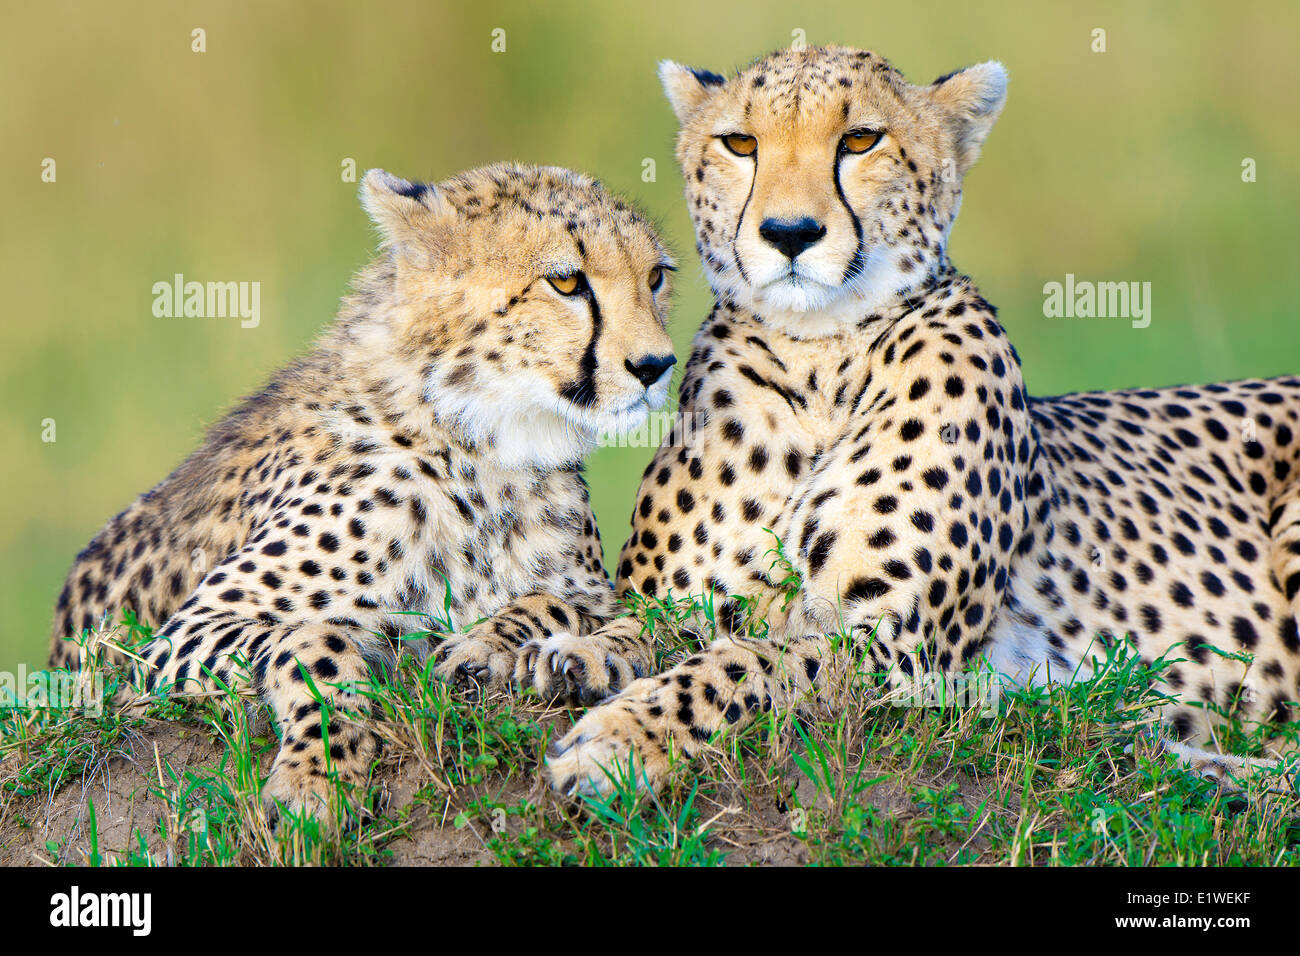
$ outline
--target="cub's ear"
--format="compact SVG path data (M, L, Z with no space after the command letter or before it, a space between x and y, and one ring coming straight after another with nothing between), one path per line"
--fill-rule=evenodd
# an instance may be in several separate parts
M380 169L371 169L364 176L360 192L362 205L381 232L384 246L406 246L420 239L426 240L434 238L440 229L455 218L456 212L435 186L407 181Z
M948 112L950 127L954 134L958 172L963 175L977 161L982 145L1005 104L1009 76L1006 69L999 61L988 61L939 78L926 91L933 102Z
M658 75L678 121L682 123L727 82L724 77L709 71L690 68L665 59L659 64Z

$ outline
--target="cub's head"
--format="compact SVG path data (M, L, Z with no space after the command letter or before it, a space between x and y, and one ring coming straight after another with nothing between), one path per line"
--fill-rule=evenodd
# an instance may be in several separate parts
M960 203L961 183L1004 104L1008 74L999 62L984 63L942 78L927 86L913 86L875 53L837 47L777 51L730 78L664 61L659 74L680 124L677 151L700 252L715 292L797 338L832 334L920 288L945 261L945 244Z
M384 334L395 338L398 351L419 365L421 400L430 404L431 412L510 465L553 467L576 463L594 447L600 435L634 429L665 402L675 358L665 326L672 259L648 223L591 178L563 169L502 164L471 171L437 185L415 184L375 169L365 174L361 201L381 231L387 255L358 293L363 299L370 292L388 316Z

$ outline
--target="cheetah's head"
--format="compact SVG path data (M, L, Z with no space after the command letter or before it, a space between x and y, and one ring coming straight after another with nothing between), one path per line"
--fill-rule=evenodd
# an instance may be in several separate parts
M366 173L361 201L381 230L388 256L384 282L392 282L386 334L396 333L399 349L420 364L423 396L440 419L453 422L474 442L492 448L499 460L516 465L552 467L575 464L593 448L601 435L633 430L666 401L675 356L665 326L672 259L648 222L590 178L564 169L501 164L467 172L436 186L408 182L377 169Z
M962 178L973 163L1005 100L1007 74L1001 64L990 61L944 77L927 86L912 86L884 60L870 52L838 47L780 50L728 78L664 61L659 74L681 126L676 148L700 250L711 285L719 297L750 308L766 322L795 337L817 337L863 321L925 285L944 262L948 234L959 208Z

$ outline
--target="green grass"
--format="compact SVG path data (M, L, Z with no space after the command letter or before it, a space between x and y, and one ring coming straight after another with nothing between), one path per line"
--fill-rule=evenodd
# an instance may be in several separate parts
M614 791L603 799L559 800L541 783L540 764L547 745L575 716L526 695L470 700L435 680L427 663L409 653L367 689L385 745L368 786L341 793L335 827L288 816L271 825L260 810L260 791L278 743L263 708L234 694L154 703L143 715L108 707L101 716L49 710L0 709L0 858L10 862L127 865L386 865L396 863L473 862L506 865L711 865L755 863L929 865L1273 865L1297 862L1296 800L1279 776L1265 775L1230 793L1188 772L1155 747L1156 713L1169 699L1159 676L1169 661L1144 664L1118 646L1086 682L1004 693L991 717L976 708L899 707L860 685L832 714L815 717L772 713L740 731L721 734L701 759L676 766L662 794L638 792L628 767L613 769ZM693 651L702 639L687 623L708 617L701 601L648 600L634 609L663 638L665 666ZM134 795L148 810L146 825L106 825L105 768L116 807ZM1227 716L1222 739L1238 746L1259 745L1258 732ZM185 760L160 753L179 739L195 745ZM69 804L48 830L48 807Z
M1292 373L1300 364L1291 282L1300 187L1300 130L1292 121L1300 77L1291 69L1300 7L1273 1L1250 11L1205 0L1167 10L1114 0L1089 5L830 2L797 11L777 0L735 8L677 0L646 6L585 3L440 5L388 0L362 10L306 3L191 8L130 0L57 17L45 4L13 9L0 39L0 79L17 94L0 102L0 127L15 147L0 157L0 199L14 226L0 235L8 320L0 329L0 440L6 450L6 495L0 497L0 671L43 660L53 605L73 556L108 518L173 468L194 446L203 427L301 350L333 315L348 278L371 254L375 240L340 161L434 178L507 157L583 168L642 205L683 263L671 329L680 356L713 300L699 270L673 152L674 123L653 71L663 56L724 72L793 38L877 49L917 83L978 60L1000 58L1013 74L1008 106L968 182L951 254L999 308L1034 394ZM276 739L263 714L234 699L158 704L145 714L0 711L0 858L63 863L376 863L437 860L504 863L1049 863L1293 862L1294 837L1287 799L1264 791L1231 798L1156 756L1143 734L1160 689L1150 668L1111 672L1071 689L1007 696L995 721L964 711L890 707L861 699L829 721L770 720L732 737L655 800L623 790L602 807L557 802L537 784L544 748L574 717L530 698L473 702L455 698L411 659L372 690L388 747L361 802L373 818L334 836L300 820L270 830L255 809ZM1156 309L1150 329L1043 317L1042 285L1065 276L1152 281ZM196 279L262 281L264 318L255 331L217 320L161 320L150 314L150 286L180 271ZM649 448L606 448L594 455L587 472L608 558L617 553ZM636 607L675 660L708 639L691 625L709 606L649 600ZM1224 749L1248 749L1256 733L1227 719ZM209 52L190 53L190 30L208 30ZM510 51L492 55L489 34L506 28ZM39 161L57 159L58 183L41 182ZM1090 52L1094 28L1108 30L1108 53ZM1240 181L1245 156L1258 160L1258 182ZM42 441L45 419L57 421L57 442Z

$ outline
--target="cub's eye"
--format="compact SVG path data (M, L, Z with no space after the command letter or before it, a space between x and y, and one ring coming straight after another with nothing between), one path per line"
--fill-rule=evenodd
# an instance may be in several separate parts
M757 149L757 139L751 136L736 133L723 136L722 140L727 149L739 156L751 156L755 154Z
M585 278L581 272L575 272L566 275L548 276L547 280L558 293L567 296L578 294L585 286Z
M883 135L883 131L869 130L855 130L845 135L841 142L841 149L845 152L857 154L865 153L871 149L879 142Z
M650 271L648 279L649 287L652 292L656 292L663 286L665 275L665 269L661 266L656 266Z

